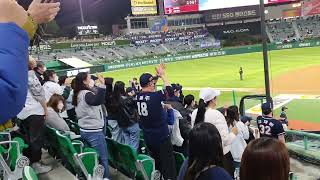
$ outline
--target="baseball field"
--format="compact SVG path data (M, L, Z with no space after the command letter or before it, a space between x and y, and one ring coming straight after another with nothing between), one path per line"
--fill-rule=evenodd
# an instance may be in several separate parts
M311 48L304 48L270 51L269 54L269 62L272 95L275 101L279 101L282 106L288 107L287 114L289 120L290 128L294 129L315 130L320 130L320 47L313 47ZM242 96L250 94L259 94L264 93L264 74L262 53L250 53L246 54L213 57L167 64L167 75L172 83L180 83L184 88L184 94L194 94L198 99L199 89L203 87L211 87L220 89L224 92L219 98L219 106L229 105L233 105L233 97L232 92L234 89L237 101L237 105ZM154 72L154 66L146 66L144 67L134 68L104 73L105 77L112 77L127 83L132 77L138 77L144 72ZM240 82L239 71L242 66L244 70L244 80ZM275 111L275 117L279 116L279 106Z

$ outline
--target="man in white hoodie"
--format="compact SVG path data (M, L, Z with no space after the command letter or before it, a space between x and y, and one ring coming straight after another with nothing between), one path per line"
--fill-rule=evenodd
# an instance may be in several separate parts
M191 124L193 128L195 124L196 124L204 122L207 122L212 124L215 125L219 132L222 139L222 141L224 156L223 160L224 168L228 171L231 176L233 176L234 170L233 163L233 159L231 153L230 154L231 145L235 139L238 133L238 129L236 127L232 128L231 132L230 133L228 128L227 123L223 114L217 110L215 109L217 105L217 97L221 94L220 91L212 89L213 88L205 88L200 90L200 96L199 107L192 113L191 118Z

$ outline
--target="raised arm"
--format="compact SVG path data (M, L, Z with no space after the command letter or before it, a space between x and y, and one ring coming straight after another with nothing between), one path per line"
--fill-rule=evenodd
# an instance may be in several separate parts
M157 67L156 68L157 77L158 75L162 80L164 84L164 86L171 86L171 85L166 75L166 65L162 63L163 64L161 64Z

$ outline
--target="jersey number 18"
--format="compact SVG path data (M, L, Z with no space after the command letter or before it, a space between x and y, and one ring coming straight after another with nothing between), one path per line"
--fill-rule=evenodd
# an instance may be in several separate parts
M147 103L145 102L137 102L138 110L139 115L142 116L148 116Z

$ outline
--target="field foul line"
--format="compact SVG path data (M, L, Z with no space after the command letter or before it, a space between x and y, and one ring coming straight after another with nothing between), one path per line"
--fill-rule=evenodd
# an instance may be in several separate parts
M260 89L252 88L212 88L214 89L222 91L230 92L234 91L241 92L258 92L262 91ZM206 87L183 87L183 90L192 91L199 91L204 88Z
M303 95L285 94L281 94L273 98L274 108L273 108L274 110L280 108L285 105L296 99L301 100L308 100L306 99L312 100L316 99L320 100L320 95ZM259 104L255 106L246 110L246 113L251 114L261 115L261 104Z

